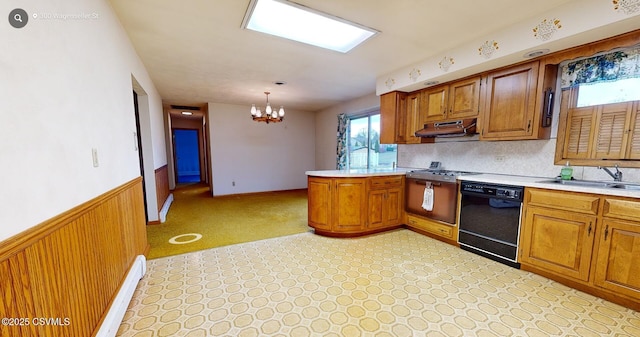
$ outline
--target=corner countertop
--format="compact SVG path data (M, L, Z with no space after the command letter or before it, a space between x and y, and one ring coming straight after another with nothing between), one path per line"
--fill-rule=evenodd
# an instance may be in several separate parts
M473 181L500 184L521 186L557 190L598 194L605 195L620 196L625 197L640 198L640 190L630 190L614 188L604 188L567 185L546 182L554 179L554 177L536 177L522 176L480 173L470 175L458 176L457 179L463 181ZM613 182L611 179L605 182ZM623 184L626 182L620 182Z
M356 177L389 176L398 175L404 175L410 171L415 170L415 168L380 168L378 169L360 169L338 170L326 170L310 171L306 171L306 176L327 177L339 177L343 178Z

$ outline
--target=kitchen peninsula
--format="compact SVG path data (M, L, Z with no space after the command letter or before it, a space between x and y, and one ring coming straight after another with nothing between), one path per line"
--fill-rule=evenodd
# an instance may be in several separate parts
M345 237L364 235L403 226L405 174L411 169L395 168L393 169L362 169L310 171L306 172L308 179L308 222L318 235Z

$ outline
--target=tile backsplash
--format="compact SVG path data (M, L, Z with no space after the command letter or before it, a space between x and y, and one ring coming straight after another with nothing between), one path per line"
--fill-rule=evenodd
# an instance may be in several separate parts
M466 141L456 141L438 142L434 144L420 144L398 145L398 167L428 168L431 161L441 161L443 169L488 173L518 175L551 178L559 175L562 165L554 165L556 139L542 140L512 141L478 141L476 137ZM575 179L598 180L609 180L613 179L605 172L595 167L573 166ZM623 176L623 181L640 183L640 169L622 168Z

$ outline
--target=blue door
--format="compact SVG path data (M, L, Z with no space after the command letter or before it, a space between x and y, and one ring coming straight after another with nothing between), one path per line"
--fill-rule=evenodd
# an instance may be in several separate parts
M182 129L174 129L174 139L176 163L177 183L181 183L200 182L200 162L198 138L198 130Z

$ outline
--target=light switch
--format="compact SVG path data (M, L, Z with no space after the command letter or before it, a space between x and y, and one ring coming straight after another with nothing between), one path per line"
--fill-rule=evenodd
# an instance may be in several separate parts
M99 167L98 155L97 148L92 148L92 155L93 163L93 167Z

